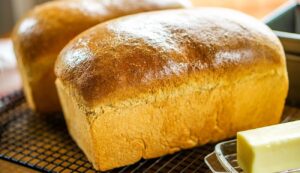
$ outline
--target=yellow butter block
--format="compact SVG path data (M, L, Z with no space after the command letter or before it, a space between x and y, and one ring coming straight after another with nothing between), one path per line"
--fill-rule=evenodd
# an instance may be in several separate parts
M240 132L237 135L237 153L238 163L245 173L272 173L292 169L300 168L300 121L293 122L275 125L251 130Z

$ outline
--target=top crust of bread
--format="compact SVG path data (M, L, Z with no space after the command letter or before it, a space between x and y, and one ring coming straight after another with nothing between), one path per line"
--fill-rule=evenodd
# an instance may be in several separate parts
M14 49L18 62L18 66L22 76L23 86L26 97L29 107L35 111L42 113L49 113L61 111L60 104L54 82L56 78L54 74L54 63L59 53L68 42L83 31L95 25L108 20L122 16L150 11L179 8L185 8L191 5L188 0L62 0L58 1L53 1L43 4L37 6L21 19L15 27L13 34Z
M285 61L283 49L278 39L267 26L255 19L239 12L227 9L213 8L199 8L201 9L172 10L139 14L120 18L96 26L79 35L64 48L56 62L55 72L57 77L66 85L76 89L87 105L92 106L101 102L130 98L146 92L154 92L161 88L180 85L190 76L196 76L200 73L211 74L209 78L216 81L222 76L229 80L238 79L245 76L270 70L285 76L285 83L288 84L285 68Z
M140 12L157 10L186 7L190 6L189 1L183 0L142 0L142 3L137 3L137 0L70 0L66 1L52 1L38 6L28 13L17 25L14 32L14 42L16 51L23 55L21 57L23 63L30 63L46 54L52 54L50 53L60 51L62 47L78 34L92 26L107 20L126 15Z

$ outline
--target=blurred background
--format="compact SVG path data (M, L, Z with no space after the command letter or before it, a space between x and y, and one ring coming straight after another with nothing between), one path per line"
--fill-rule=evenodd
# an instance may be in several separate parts
M39 4L43 3L50 0L0 0L0 97L5 95L13 91L21 88L21 83L18 71L17 70L15 57L13 51L12 44L10 38L10 34L16 22L27 12L35 6ZM296 0L191 0L192 4L197 7L208 6L213 6L230 8L242 11L257 18L262 20L262 19L280 6Z
M2 35L6 33L9 33L17 20L30 9L34 6L41 3L48 1L46 0L0 0L0 34Z
M270 11L283 3L288 0L191 0L194 6L218 6L231 8L240 10L245 12L258 18L263 16ZM14 24L19 18L36 5L50 0L0 0L0 35L7 35L11 31Z

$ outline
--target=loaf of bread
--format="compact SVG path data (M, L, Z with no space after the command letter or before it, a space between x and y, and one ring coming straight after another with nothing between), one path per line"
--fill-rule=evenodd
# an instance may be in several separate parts
M181 8L189 6L189 1L183 0L79 0L73 1L53 1L39 6L35 8L17 24L13 35L14 47L18 62L18 64L21 74L26 98L29 105L34 111L45 113L60 111L61 110L55 86L54 63L58 54L61 50L70 40L83 31L95 25L113 18L136 13L154 10L159 10L175 8Z
M134 163L143 158L153 158L234 136L239 131L279 123L288 89L288 82L285 59L283 49L279 41L269 28L262 23L242 13L225 9L201 8L185 10L171 10L139 14L121 18L98 25L82 33L69 43L61 52L55 66L56 82L65 117L70 134L97 170L106 170Z

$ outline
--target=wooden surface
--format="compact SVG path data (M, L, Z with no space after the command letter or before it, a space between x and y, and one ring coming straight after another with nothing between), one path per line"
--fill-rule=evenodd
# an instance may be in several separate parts
M32 169L21 166L16 166L16 164L3 160L0 159L0 173L38 173L38 171L32 170Z
M264 17L266 15L279 6L288 0L191 0L195 7L196 6L202 7L203 6L212 6L232 8L238 10L242 11L255 17L260 18ZM18 75L18 71L16 69L16 65L14 60L14 56L11 47L11 43L8 37L5 39L0 39L0 86L0 96L11 92L12 91L21 87L20 79ZM36 171L31 170L27 168L20 166L4 161L0 160L0 173L35 173Z

